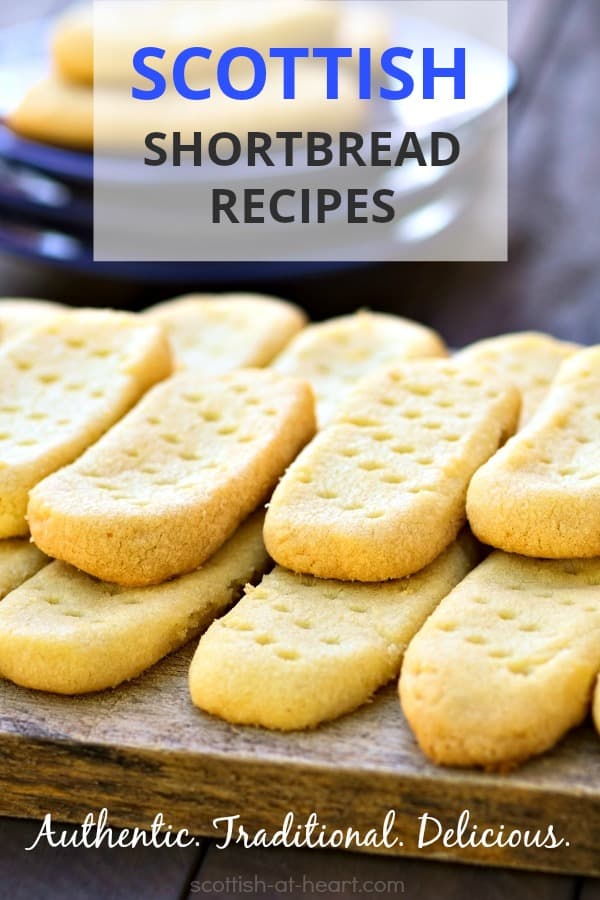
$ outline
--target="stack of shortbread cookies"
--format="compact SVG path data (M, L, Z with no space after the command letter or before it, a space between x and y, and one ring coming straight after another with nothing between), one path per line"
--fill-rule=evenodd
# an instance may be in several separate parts
M269 70L274 69L282 80L280 60L269 59L269 49L283 46L330 47L360 44L383 50L387 43L388 17L349 7L341 16L339 6L315 0L253 0L205 0L201 5L155 0L145 8L143 17L133 5L94 6L89 0L63 11L52 28L49 74L29 87L6 120L14 131L27 138L80 151L92 150L96 128L96 150L139 152L146 134L156 129L156 105L136 102L130 94L133 86L148 90L149 78L139 76L132 62L139 48L156 48L163 52L149 54L142 70L151 75L151 65L170 86L172 65L180 52L196 46L208 49L211 59L188 59L185 66L190 90L211 90L215 101L203 102L201 120L203 132L208 135L233 130L241 137L249 131L281 132L286 131L359 129L365 123L365 104L357 98L355 60L342 61L338 75L343 104L327 102L322 91L322 68L296 61L303 77L297 78L294 103L284 99L278 83L240 104L216 92L216 65L223 51L242 46L262 52ZM198 106L169 88L160 108L161 126L166 133L177 131L192 138L200 123ZM234 84L248 84L248 61L242 57L230 65Z
M237 599L244 584L261 575L269 565L262 538L262 513L251 515L269 496L279 477L315 431L313 396L307 383L262 368L304 326L305 316L294 306L272 298L234 295L221 298L185 298L138 315L101 311L61 312L25 301L13 317L15 302L0 303L0 322L7 333L21 331L0 346L0 369L6 400L0 408L0 538L0 673L19 684L40 690L75 694L108 688L133 677L202 630ZM34 543L14 539L30 533ZM32 328L41 311L45 323Z
M191 699L197 707L234 723L291 731L315 726L358 708L400 672L400 699L408 721L423 751L439 764L504 769L552 746L587 714L600 665L600 534L596 514L600 475L596 462L600 413L600 348L583 349L539 334L508 335L475 344L450 357L442 339L428 328L399 317L364 311L310 326L299 308L278 299L253 295L193 296L162 303L140 315L102 311L73 311L40 301L0 300L0 369L4 391L0 418L0 675L28 688L74 695L102 690L137 676L165 655L202 633L189 673Z

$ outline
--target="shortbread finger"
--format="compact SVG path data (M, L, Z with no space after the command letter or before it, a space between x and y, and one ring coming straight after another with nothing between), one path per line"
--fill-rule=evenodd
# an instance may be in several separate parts
M437 763L455 766L509 767L550 748L571 728L578 724L588 712L594 679L600 668L600 560L540 561L494 552L442 602L408 647L399 684L402 707L423 751Z
M596 729L600 736L600 676L597 677L596 683L594 692L592 710L593 718Z
M30 140L71 148L75 150L89 152L93 147L94 92L91 88L77 84L71 84L52 74L44 77L30 86L19 103L6 118L7 125L18 134ZM101 94L103 107L108 107L111 101L105 94ZM120 113L119 127L125 126L123 113Z
M253 366L260 367L267 365L305 325L306 317L298 307L279 299L251 294L231 294L222 296L190 295L162 303L147 310L146 314L161 323L169 335L178 367L211 375L218 374L237 368Z
M0 600L35 574L50 561L34 544L25 539L0 540Z
M465 361L484 366L493 365L502 376L512 381L520 390L522 399L520 428L526 424L543 401L560 366L566 359L579 349L579 345L558 340L548 335L535 332L523 332L521 333L507 334L477 342L466 347L453 358L458 361Z
M180 373L150 392L129 415L77 461L46 480L31 493L28 515L33 539L46 552L104 580L135 586L154 584L196 568L214 553L251 511L268 496L280 476L314 432L314 404L308 384L264 370L247 369L209 379L200 379L193 373Z
M476 561L475 541L465 534L425 570L409 578L378 585L349 584L300 576L278 567L255 588L249 588L240 603L225 617L215 622L201 640L190 669L190 690L194 704L231 722L288 730L307 728L349 712L368 701L375 691L397 675L405 646L442 598L462 579Z
M156 587L128 589L100 582L62 562L54 562L0 603L0 674L25 687L65 694L79 694L109 688L135 677L163 657L200 633L218 615L224 612L239 596L245 583L259 578L269 563L262 540L262 513L257 513L199 570Z
M67 8L58 18L54 26L51 42L51 49L53 69L68 83L83 84L93 86L93 5L86 3Z
M265 521L265 538L268 551L281 566L320 577L364 581L381 581L412 574L431 562L454 540L465 520L465 497L470 478L516 427L520 402L517 389L472 366L433 360L407 363L383 370L363 380L342 407L333 423L324 429L297 459L275 490Z
M563 363L547 397L529 424L476 474L469 488L467 503L468 517L474 531L481 540L503 550L528 556L549 558L600 557L600 468L597 449L600 438L600 346L578 352Z
M136 402L146 389L171 372L169 345L159 326L131 315L107 312L83 311L54 316L49 322L0 348L0 381L2 388L0 407L0 538L27 534L26 509L30 489L47 475L72 461L96 440Z
M320 428L329 423L344 396L353 388L358 379L389 363L410 358L447 356L447 350L442 340L434 331L419 324L393 315L361 311L353 315L341 317L307 327L275 361L274 368L283 373L305 378L312 386L316 396L318 421Z
M53 318L58 313L63 312L67 309L60 304L50 301L25 298L0 298L0 341L3 343L14 338L31 329L43 324Z

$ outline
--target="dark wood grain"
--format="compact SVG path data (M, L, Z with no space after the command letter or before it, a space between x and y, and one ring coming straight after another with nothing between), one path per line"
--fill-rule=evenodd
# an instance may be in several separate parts
M134 897L143 897L147 900L176 900L185 892L202 854L202 848L179 848L159 849L139 846L135 848L51 848L42 842L31 852L24 849L33 844L39 831L40 823L3 818L0 822L0 896L16 900L28 900L38 897L50 900L106 897L110 900L127 900ZM74 828L63 826L71 834Z
M586 879L578 896L577 900L600 900L600 880L596 879Z
M277 885L280 895L295 896L319 894L344 900L353 897L408 897L412 900L463 900L470 898L477 900L572 900L574 883L571 878L495 869L484 869L407 859L386 859L346 853L302 850L291 852L282 849L246 850L238 847L219 850L212 844L200 868L193 876L189 900L200 893L208 893L217 885L229 886L226 897L239 895L242 884L254 887L254 896L274 896Z
M107 806L114 824L149 826L158 810L176 827L186 827L195 833L216 836L213 818L241 813L247 829L277 830L286 812L293 809L300 822L316 809L322 822L332 828L352 826L364 830L380 825L388 808L397 810L396 834L405 842L397 853L569 873L600 874L600 743L590 728L577 731L551 753L506 776L439 769L428 763L418 750L402 716L393 687L381 693L377 701L354 714L309 733L286 735L232 726L206 716L191 705L186 684L191 647L163 661L139 679L112 692L77 699L38 694L7 683L0 684L0 814L38 818L51 811L57 820L80 821L87 811ZM551 822L571 845L552 851L519 848L446 850L437 847L417 850L418 816L427 810L449 826L466 807L479 827L536 828Z

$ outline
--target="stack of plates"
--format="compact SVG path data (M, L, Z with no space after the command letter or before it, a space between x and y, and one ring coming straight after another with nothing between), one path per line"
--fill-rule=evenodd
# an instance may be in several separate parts
M92 155L23 139L2 124L1 116L11 109L27 87L48 69L46 49L51 22L39 20L0 31L0 237L0 250L19 256L98 275L144 281L237 283L303 275L356 265L347 261L341 262L208 263L94 262L92 248L93 163ZM455 224L473 198L467 160L478 152L490 117L515 82L515 70L511 67L508 87L504 62L499 53L482 44L476 65L490 76L481 80L486 85L485 96L477 98L472 109L462 112L460 121L452 121L452 129L462 135L462 165L440 168L406 166L393 173L393 186L402 208L395 239L404 248L397 258L406 257L406 248L432 241ZM117 182L127 178L128 160L115 158L109 162L108 177ZM418 122L423 133L448 127L449 121ZM446 32L441 37L459 47L460 36ZM372 130L390 130L390 122L374 122ZM398 120L393 125L400 130L402 124Z

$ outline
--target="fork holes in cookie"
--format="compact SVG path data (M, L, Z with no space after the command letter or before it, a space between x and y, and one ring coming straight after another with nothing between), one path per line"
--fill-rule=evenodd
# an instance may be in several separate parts
M276 651L276 655L281 659L285 661L296 661L300 658L300 654L297 651L293 650L280 649Z
M383 468L383 464L376 461L370 460L365 460L358 463L359 467L365 471L375 471Z
M378 420L373 418L361 416L353 416L346 419L343 421L347 424L353 425L357 427L380 427L382 423Z
M510 621L516 619L516 613L511 610L506 609L498 611L498 616L501 620L506 621Z
M249 623L237 620L233 620L228 622L223 622L223 624L230 629L242 632L248 632L253 631L253 626Z
M410 385L408 384L404 386L405 390L410 393L417 396L427 397L432 394L432 390L429 386L414 384L416 385Z
M522 660L515 660L515 661L508 663L507 667L510 673L525 676L530 675L534 668L533 665Z
M179 453L179 458L183 461L190 462L195 461L199 461L201 457L197 454L193 452L189 451L183 451Z
M257 635L254 639L255 643L262 646L266 646L275 643L275 639L271 635L265 634Z

